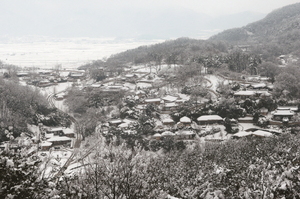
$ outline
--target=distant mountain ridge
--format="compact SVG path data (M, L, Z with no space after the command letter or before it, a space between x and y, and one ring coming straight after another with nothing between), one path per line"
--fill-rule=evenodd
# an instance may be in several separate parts
M216 29L220 31L230 28L239 27L262 18L266 15L260 13L246 12L229 15L214 17L189 9L171 5L164 7L153 9L145 7L139 9L135 9L128 5L126 9L117 7L113 7L90 10L79 8L76 10L51 10L51 6L48 11L43 7L30 7L32 12L28 12L24 10L15 11L4 7L0 8L1 15L0 22L1 29L0 36L6 35L11 36L17 36L34 35L58 37L110 37L152 39L168 39L182 37L201 38L208 37L214 34ZM202 36L203 30L207 31L207 35Z
M275 44L279 45L284 48L290 48L288 49L283 49L284 53L288 53L296 51L300 46L300 2L295 4L289 5L273 11L264 18L256 22L247 25L243 27L226 30L216 35L212 36L209 40L214 40L225 41L234 44L258 44L267 46L271 44Z

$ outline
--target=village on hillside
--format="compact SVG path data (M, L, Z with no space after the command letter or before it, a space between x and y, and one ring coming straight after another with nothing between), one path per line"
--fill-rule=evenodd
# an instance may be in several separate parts
M136 125L141 122L139 116L145 113L149 117L142 123L143 129L152 129L142 136L153 143L160 142L167 138L190 142L196 139L208 142L221 142L231 139L238 139L244 137L256 137L260 138L274 136L286 133L292 133L299 122L298 107L291 102L289 106L277 104L268 104L272 99L273 85L267 77L255 76L243 76L239 79L232 79L219 74L208 74L205 68L200 71L202 79L188 78L184 84L186 92L172 82L176 81L175 72L180 65L163 65L158 68L141 65L139 66L129 66L121 72L112 71L101 67L106 78L97 82L90 77L88 71L80 70L44 70L32 72L24 71L17 73L20 83L40 87L41 91L48 94L48 100L55 107L67 110L67 106L63 103L71 87L75 87L85 92L98 92L112 94L125 93L122 103L125 105L115 114L108 114L105 120L97 123L96 133L106 136L116 133L124 135L132 135L137 134ZM72 149L80 136L76 131L74 125L68 128L59 126L55 127L39 126L35 136L31 138L31 144L37 144L39 151L58 150L62 149L67 150ZM229 95L235 100L222 105L223 92L220 85L231 87ZM206 94L200 97L187 90L199 87L205 89ZM228 111L238 112L238 117L227 117ZM216 111L216 107L225 109ZM47 119L40 115L41 119Z

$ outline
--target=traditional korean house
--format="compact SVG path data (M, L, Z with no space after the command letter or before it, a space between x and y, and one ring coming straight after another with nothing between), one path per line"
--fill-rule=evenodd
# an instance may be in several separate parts
M169 118L162 120L162 123L165 125L174 125L175 123L173 119Z
M163 99L165 103L173 103L179 98L177 97L173 97L175 96L166 95L168 96L161 98Z
M295 112L290 110L276 110L271 113L273 117L272 118L273 120L282 121L288 121L292 119L292 118L295 114Z
M204 115L197 118L197 120L198 124L201 125L211 124L218 123L220 124L223 123L223 118L218 115Z
M252 97L255 97L257 93L255 92L257 91L253 91L248 90L244 91L238 91L234 93L234 97L236 98L240 97L238 98L244 99Z
M47 130L46 131L47 134L53 134L55 136L59 135L57 136L63 136L64 135L63 128L64 127L58 127L56 128L51 128Z
M172 111L177 110L175 109L179 106L175 103L165 103L163 107L163 110L166 111Z
M72 139L68 137L64 136L53 136L53 137L47 140L47 141L52 143L52 146L63 145L67 144L71 144Z
M182 130L175 132L175 135L177 139L194 139L195 135L196 135L195 132L194 132L190 130Z
M154 98L152 99L146 99L143 101L147 104L154 104L159 105L161 103L161 99L159 98Z

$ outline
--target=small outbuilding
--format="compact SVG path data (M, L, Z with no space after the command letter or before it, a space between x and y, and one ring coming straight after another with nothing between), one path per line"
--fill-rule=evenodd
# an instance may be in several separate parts
M120 119L113 119L107 122L110 124L108 125L113 126L117 126L121 124L122 123L124 122Z
M44 141L40 144L41 150L46 151L47 151L51 148L52 144L52 142Z
M190 124L192 123L191 119L185 116L181 118L180 119L180 123L181 123L186 126L192 125Z
M173 97L175 96L166 95L168 96L161 98L163 99L165 103L170 103L174 102L179 98L177 97Z
M75 138L75 134L73 129L68 128L64 128L63 131L64 135L67 137L71 138Z
M160 133L157 133L155 134L151 137L155 140L160 140L162 136Z
M162 123L165 125L174 125L175 124L174 120L170 118L165 118L167 119L162 120Z

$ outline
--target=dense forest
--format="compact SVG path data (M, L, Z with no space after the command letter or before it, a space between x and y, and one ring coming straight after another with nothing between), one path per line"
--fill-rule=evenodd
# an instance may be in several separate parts
M84 171L80 175L70 176L65 176L59 179L46 180L39 178L40 171L36 165L40 160L32 160L24 151L20 153L1 153L0 164L0 174L5 181L1 181L0 196L8 196L13 199L22 197L31 198L114 198L122 199L143 198L150 198L167 199L169 195L184 199L199 198L214 198L223 199L228 198L263 199L282 198L299 198L299 135L286 135L278 138L264 139L247 139L235 141L229 141L223 144L205 144L198 141L184 150L178 150L174 149L170 152L163 150L155 153L142 150L138 148L132 150L122 145L117 146L114 141L109 146L99 141L99 137L91 137L85 142L85 146L96 146L93 150L93 157L84 162Z
M39 89L33 87L20 85L17 79L5 78L6 79L0 78L0 100L1 104L0 109L0 142L5 141L19 137L22 132L30 132L27 127L27 124L31 124L38 125L38 123L43 123L46 125L54 126L57 125L70 125L66 115L49 106L49 102L47 101L46 97L41 94ZM38 116L44 116L48 119L42 119Z

